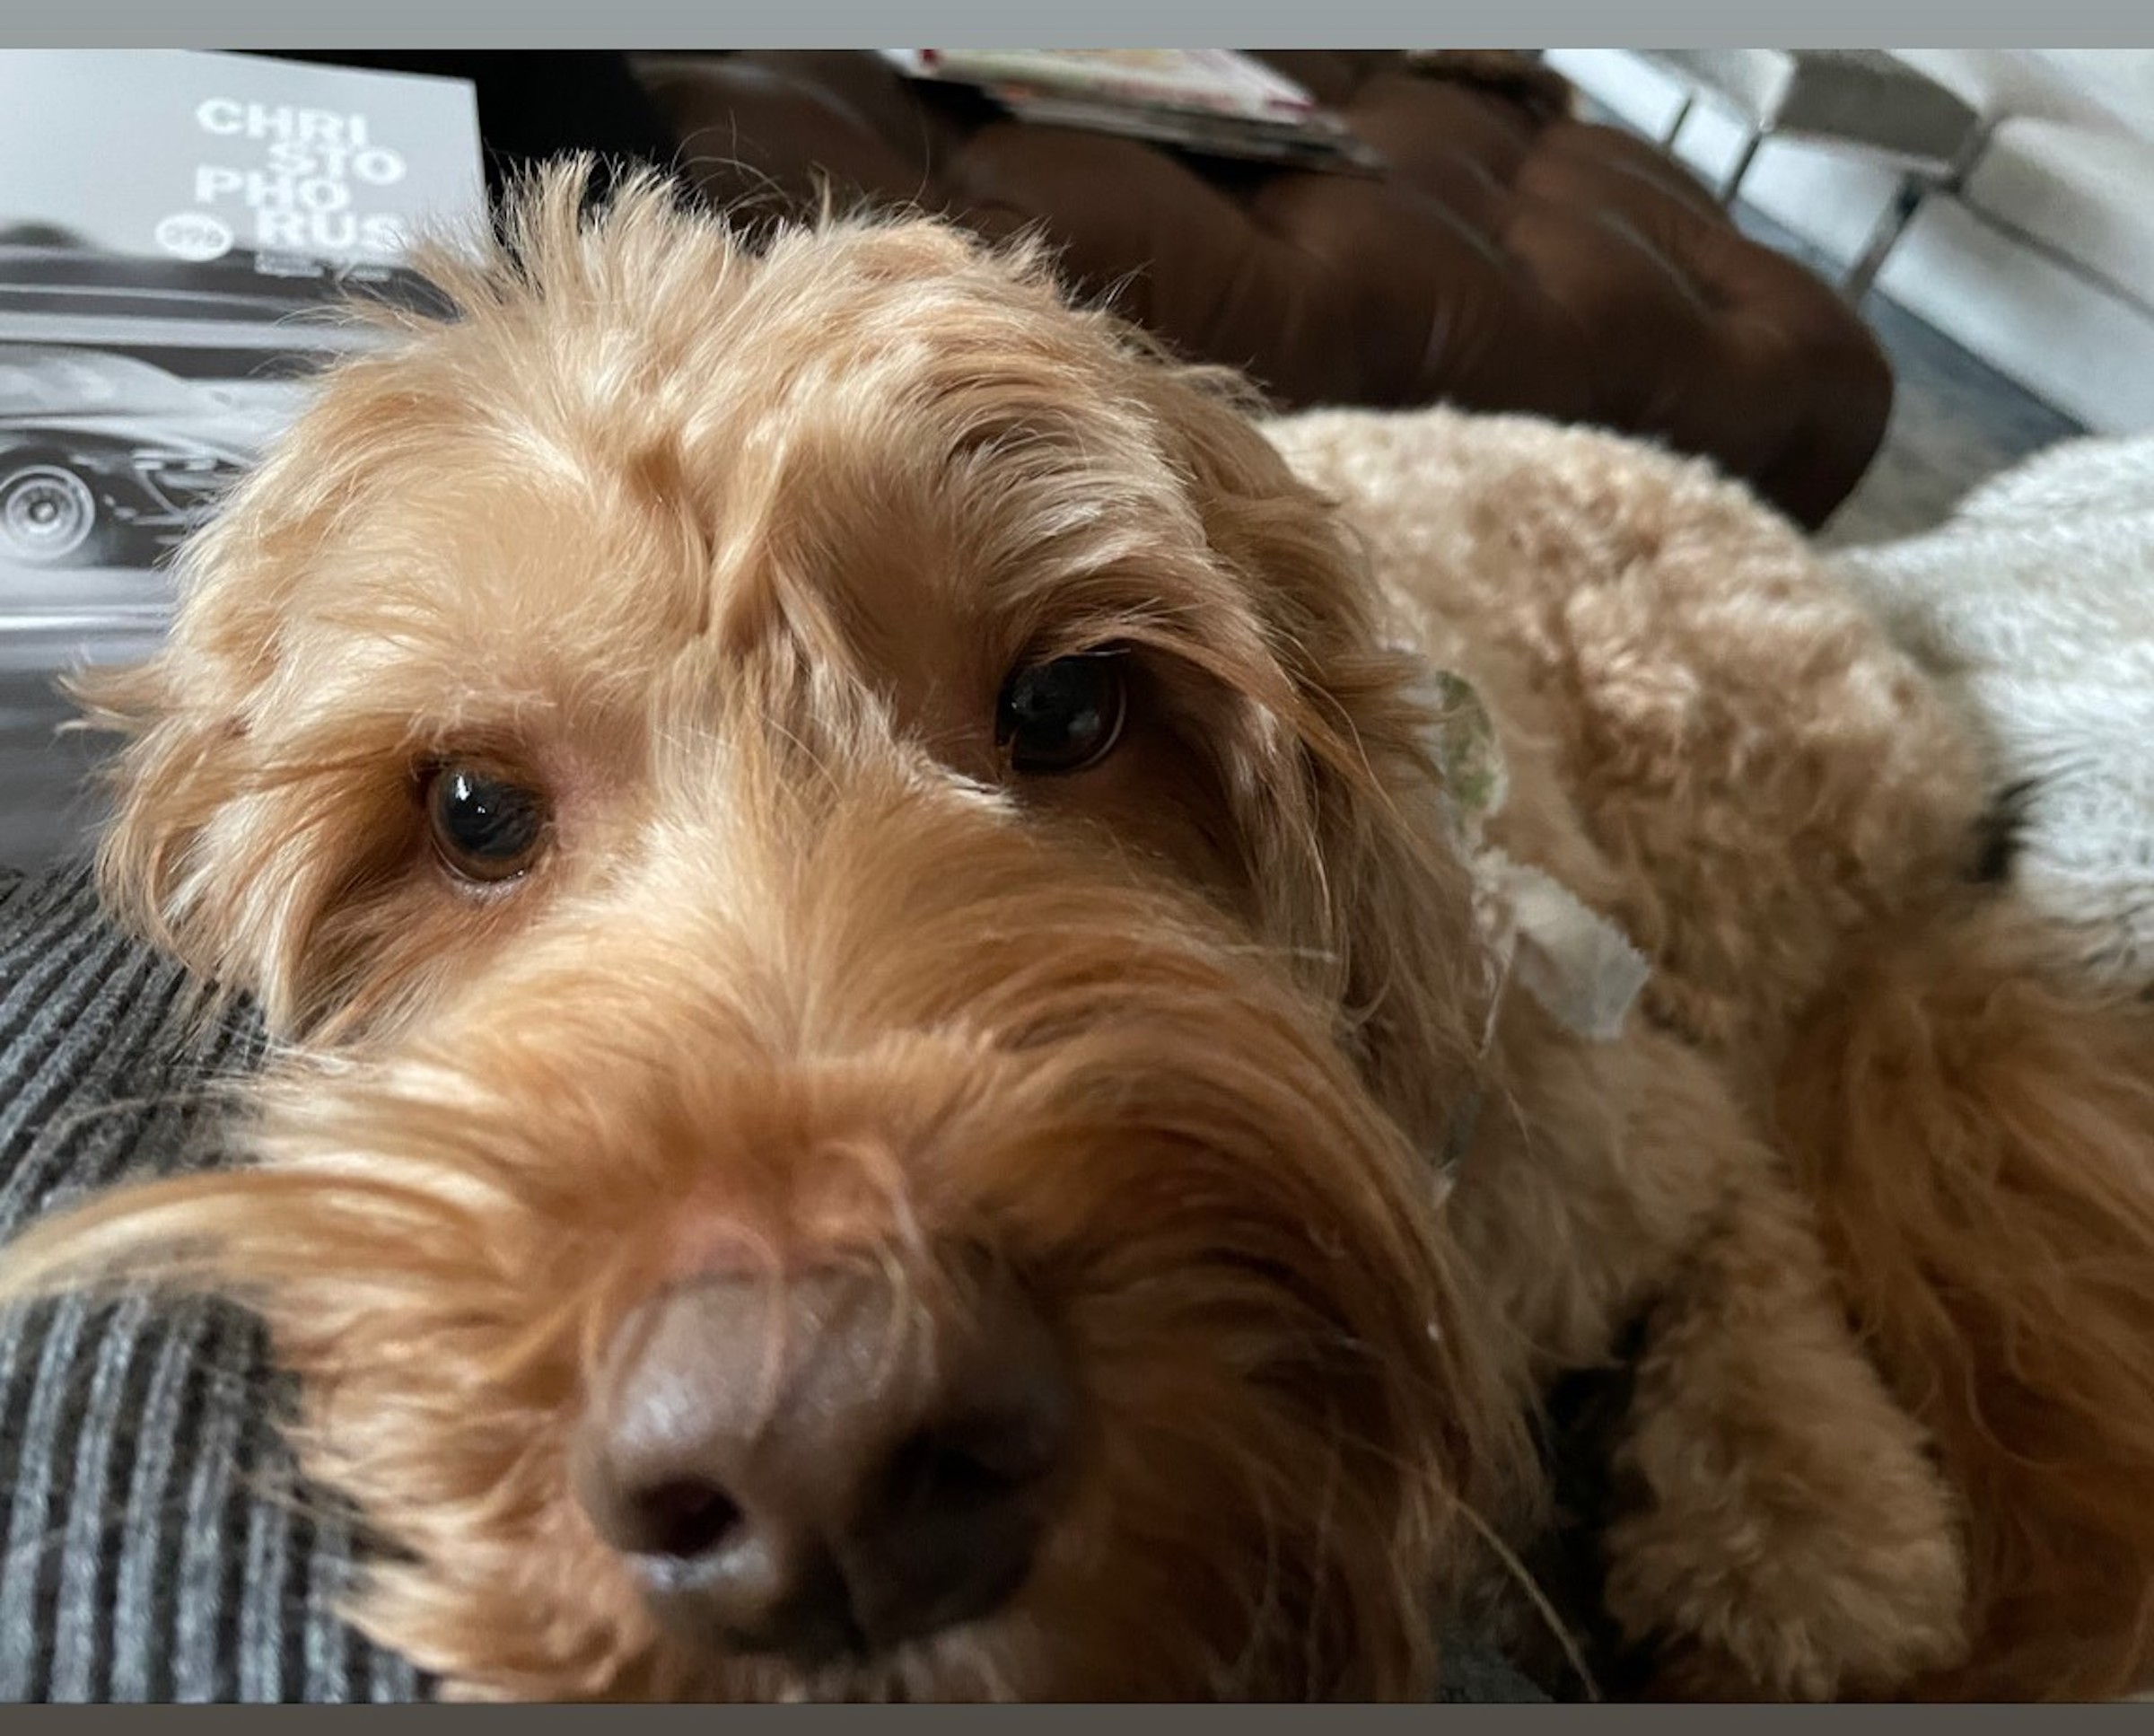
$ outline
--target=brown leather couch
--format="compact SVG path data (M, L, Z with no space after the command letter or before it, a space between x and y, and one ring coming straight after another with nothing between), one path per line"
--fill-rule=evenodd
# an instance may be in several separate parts
M1119 137L1017 123L976 96L909 83L865 51L640 54L631 64L709 194L772 214L812 203L824 180L842 197L904 202L954 215L990 236L1042 225L1073 277L1193 357L1244 367L1283 404L1415 405L1442 399L1474 408L1530 411L1643 434L1716 460L1802 522L1820 523L1861 477L1882 436L1893 391L1889 368L1873 336L1833 290L1794 261L1741 235L1690 174L1643 139L1574 118L1569 88L1530 57L1484 54L1283 52L1265 57L1339 110L1390 165L1374 180L1196 159Z

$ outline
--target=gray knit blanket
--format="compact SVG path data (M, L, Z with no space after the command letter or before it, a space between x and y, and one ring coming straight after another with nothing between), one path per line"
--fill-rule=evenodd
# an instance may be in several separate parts
M425 1697L429 1685L407 1661L377 1649L338 1618L359 1551L350 1519L302 1485L276 1425L291 1395L269 1367L264 1334L250 1317L221 1304L133 1295L100 1302L70 1300L0 1317L0 1700L13 1702L396 1702ZM99 916L86 871L73 867L38 880L0 870L0 1237L44 1211L125 1178L172 1173L218 1162L216 1086L259 1063L265 1042L246 1013L204 1034L182 1019L182 977L174 965L118 934ZM1452 1646L1440 1698L1455 1702L1541 1700L1545 1696L1485 1648Z
M374 1648L337 1618L355 1558L351 1525L302 1491L274 1425L285 1395L268 1371L264 1336L251 1318L219 1304L132 1296L115 1302L67 1301L0 1319L0 1700L62 1702L404 1701L424 1692L413 1667ZM243 1015L200 1038L181 1019L182 977L175 966L119 935L99 917L86 872L74 868L39 881L0 874L0 1233L94 1187L215 1162L214 1112L205 1088L258 1060L259 1028Z

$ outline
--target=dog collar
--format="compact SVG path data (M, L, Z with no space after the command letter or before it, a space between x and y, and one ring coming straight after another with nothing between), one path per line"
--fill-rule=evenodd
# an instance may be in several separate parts
M1489 712L1472 683L1454 671L1436 670L1428 678L1429 750L1440 776L1446 828L1472 876L1475 918L1486 949L1490 994L1479 1053L1484 1058L1493 1043L1502 995L1512 976L1565 1028L1590 1041L1616 1039L1651 971L1647 961L1616 924L1594 911L1553 877L1529 864L1518 862L1487 841L1484 827L1508 796L1508 779L1498 737ZM1475 1138L1486 1092L1478 1083L1459 1100L1434 1160L1440 1188L1447 1195Z
M1564 885L1535 865L1516 861L1487 840L1484 828L1508 797L1508 778L1493 721L1473 684L1454 671L1439 670L1430 675L1430 751L1440 774L1447 827L1474 880L1475 917L1490 951L1493 984L1484 1047L1493 1037L1496 1006L1511 975L1564 1027L1592 1041L1615 1039L1651 972L1648 962L1615 923L1588 907Z

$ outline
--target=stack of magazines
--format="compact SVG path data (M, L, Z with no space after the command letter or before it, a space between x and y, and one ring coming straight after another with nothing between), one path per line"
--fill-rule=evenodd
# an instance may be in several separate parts
M1251 56L1227 49L1026 50L885 49L885 57L912 77L975 89L1024 121L1113 133L1167 145L1193 153L1350 172L1379 172L1383 162L1338 116L1318 104L1307 91Z

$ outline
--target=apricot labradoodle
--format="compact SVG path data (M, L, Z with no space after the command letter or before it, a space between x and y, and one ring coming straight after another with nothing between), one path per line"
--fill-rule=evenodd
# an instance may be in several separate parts
M1429 1690L1445 1614L1493 1601L1530 1644L1537 1600L1507 1576L1545 1520L1531 1419L1548 1384L1642 1329L1633 1400L1612 1451L1604 1611L1668 1695L2073 1695L2129 1687L2154 1646L2154 1008L2086 982L1984 866L1990 777L1966 726L1778 520L1704 469L1604 435L1441 413L1254 421L1231 381L1172 366L1112 319L1066 305L1040 262L924 221L830 220L754 244L639 183L592 217L574 165L533 185L486 253L431 259L456 318L394 315L185 557L179 625L152 662L82 684L97 720L127 737L101 872L110 906L222 991L253 996L282 1040L230 1170L122 1190L32 1231L0 1279L15 1296L115 1276L215 1286L261 1309L305 1396L294 1438L311 1477L357 1504L382 1546L355 1618L467 1695L505 1697L1413 1697Z

